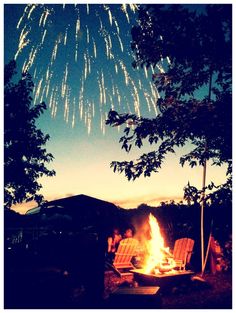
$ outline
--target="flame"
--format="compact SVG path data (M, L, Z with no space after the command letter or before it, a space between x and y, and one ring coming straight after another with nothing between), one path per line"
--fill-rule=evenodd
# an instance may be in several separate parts
M165 247L164 239L161 234L159 225L155 217L150 213L149 217L150 235L151 239L146 241L147 254L144 267L144 272L147 274L151 273L154 270L159 271L163 265L165 262L166 264L166 268L172 269L175 265L172 255L169 250L169 247Z

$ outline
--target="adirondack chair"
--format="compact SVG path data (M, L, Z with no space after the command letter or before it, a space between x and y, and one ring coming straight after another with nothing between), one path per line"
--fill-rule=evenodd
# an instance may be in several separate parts
M173 251L173 256L176 264L176 268L179 268L180 270L184 270L186 269L186 265L190 263L190 261L193 249L194 244L194 240L193 240L189 238L182 238L177 240L176 239Z
M132 257L136 255L135 254L138 244L138 242L136 239L132 238L127 238L121 240L118 247L116 254L115 252L115 257L113 262L113 266L116 272L121 276L124 274L127 274L127 270L134 269L134 267L132 263L131 262Z

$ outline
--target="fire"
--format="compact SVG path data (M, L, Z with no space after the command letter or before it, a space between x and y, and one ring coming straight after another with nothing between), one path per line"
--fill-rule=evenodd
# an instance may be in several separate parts
M172 255L169 250L169 247L165 247L164 239L163 238L161 234L159 225L155 217L151 214L149 216L150 235L151 239L146 241L147 255L145 262L144 268L144 272L147 274L151 273L153 270L155 273L162 272L169 270L168 271L173 269L175 265Z

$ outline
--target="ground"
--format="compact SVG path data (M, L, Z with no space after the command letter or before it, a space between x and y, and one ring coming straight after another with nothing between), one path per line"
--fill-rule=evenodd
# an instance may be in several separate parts
M205 283L199 282L193 282L187 290L179 288L174 289L170 294L163 295L162 300L162 308L167 309L207 309L228 309L232 308L232 275L229 273L219 273L214 275L210 274L204 275Z
M161 308L164 309L228 309L232 308L232 274L229 272L220 273L216 273L215 275L208 273L204 274L204 281L199 280L194 278L201 275L192 276L193 278L186 281L184 283L173 286L169 289L161 293ZM115 290L119 286L129 286L133 287L139 285L135 282L129 276L127 280L123 276L119 281L119 278L115 277L114 274L110 274L110 280L105 280L107 289L111 292Z
M117 288L124 287L136 288L139 284L134 280L132 275L125 276L120 279L114 272L110 271L105 273L105 288L102 301L92 302L91 294L85 296L84 286L79 281L79 277L73 275L72 273L51 267L47 268L23 267L8 268L6 265L5 276L5 290L4 295L5 301L4 305L5 309L40 308L98 308L116 308L110 300L110 296ZM172 286L169 290L160 292L161 304L161 309L230 309L232 306L232 274L228 272L213 274L208 273L204 276L205 282L195 281L189 280L189 282Z

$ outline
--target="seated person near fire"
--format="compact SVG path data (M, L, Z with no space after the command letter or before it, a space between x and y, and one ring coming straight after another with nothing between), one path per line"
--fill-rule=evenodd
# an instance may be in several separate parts
M132 228L127 228L124 233L123 235L123 239L128 238L133 238L133 232Z
M114 228L111 236L108 237L107 241L108 247L107 245L107 250L108 254L114 254L116 251L118 247L119 243L122 238L122 237L118 228Z
M111 236L108 237L107 242L107 261L112 263L114 259L116 251L117 251L119 244L122 239L131 238L133 238L133 234L134 234L133 230L131 227L127 227L129 228L126 228L123 234L123 237L120 233L119 228L114 228Z

